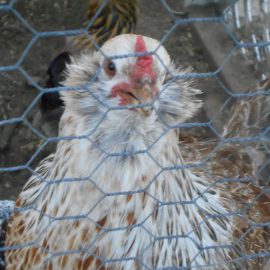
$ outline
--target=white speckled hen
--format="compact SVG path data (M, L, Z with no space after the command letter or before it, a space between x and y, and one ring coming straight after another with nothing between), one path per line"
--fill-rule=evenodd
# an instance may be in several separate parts
M205 144L193 137L179 136L179 129L171 127L184 122L194 115L202 104L197 95L202 92L194 88L191 81L180 77L190 71L176 68L164 47L154 39L130 34L117 36L101 47L107 58L100 52L86 54L71 60L64 85L78 86L80 90L63 92L65 108L60 124L60 136L69 136L68 140L59 141L56 152L43 161L25 186L16 203L17 210L9 220L6 243L9 249L6 253L7 270L28 269L45 269L49 270L76 269L92 270L181 269L260 269L264 263L261 253L269 251L269 195L256 185L256 170L259 165L255 158L260 152L255 141L251 150L238 142L209 142ZM237 121L241 126L250 113L242 106L225 127L224 137ZM114 59L110 56L141 53L133 57ZM202 167L192 165L208 156ZM81 139L70 138L79 135ZM243 179L254 179L249 181L239 181ZM236 179L227 182L223 179ZM156 50L155 54L146 54Z

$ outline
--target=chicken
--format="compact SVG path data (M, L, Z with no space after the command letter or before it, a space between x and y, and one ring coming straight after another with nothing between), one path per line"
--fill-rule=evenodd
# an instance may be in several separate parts
M256 159L260 152L259 142L254 141L247 146L239 141L234 142L227 134L240 114L247 120L253 117L244 107L228 121L224 129L223 140L203 143L195 137L183 137L178 127L196 114L202 103L199 98L200 90L194 88L193 82L183 78L189 71L175 66L165 48L156 40L147 37L130 34L124 34L111 39L102 46L101 51L85 54L71 59L64 84L78 89L61 92L65 107L60 123L59 135L67 139L58 142L56 152L44 159L24 187L16 203L17 210L9 220L6 238L6 270L25 269L92 269L130 270L143 269L262 269L264 262L262 254L269 251L269 225L270 211L268 190L257 184L256 171L259 165ZM266 109L269 103L269 97L262 99ZM134 55L131 57L114 57L122 55ZM242 133L238 128L235 136Z
M34 119L33 126L40 130L47 136L58 136L58 127L60 118L63 112L63 102L60 96L58 91L54 91L52 92L47 92L41 96L40 105L40 110ZM46 83L45 88L53 88L62 86L61 82L64 80L66 67L70 62L71 53L67 52L63 52L53 59L49 66L47 71L48 77Z
M137 20L137 12L138 14L137 0L111 0L107 1L97 0L89 0L88 15L88 22L84 24L84 28L88 28L88 34L81 35L70 38L67 46L72 52L79 53L85 50L95 50L95 45L99 47L106 41L113 37L123 33L134 33ZM59 119L62 113L62 101L58 92L50 92L42 95L40 105L41 115L33 122L35 122L34 126L38 127L46 136L57 136ZM66 51L55 57L51 63L48 70L48 79L45 88L51 88L60 86L65 73L65 67L69 62L71 53ZM90 22L89 28L87 27Z
M106 1L98 0L89 0L88 15L88 22L84 23L84 27L88 28L88 34L77 36L71 39L70 48L71 46L72 51L82 51L92 49L96 45L99 47L103 45L106 41L118 35L126 33L134 33L137 22L137 18L138 8L137 0L110 0Z

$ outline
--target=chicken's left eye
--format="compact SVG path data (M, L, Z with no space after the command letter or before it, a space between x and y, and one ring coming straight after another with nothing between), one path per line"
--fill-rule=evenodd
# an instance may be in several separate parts
M104 66L105 71L108 76L113 77L116 73L116 67L113 61L106 61L105 65Z
M113 62L109 62L108 65L108 69L111 71L115 71L116 69L115 64Z

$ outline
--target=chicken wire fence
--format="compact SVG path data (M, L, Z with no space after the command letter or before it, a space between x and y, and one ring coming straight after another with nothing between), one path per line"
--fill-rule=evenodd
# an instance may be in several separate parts
M228 13L228 17L231 21L233 25L232 28L235 33L239 35L239 43L251 43L264 42L269 43L269 1L261 0L263 1L238 1L233 5L231 10ZM268 74L269 58L270 47L266 44L262 46L254 46L252 52L248 52L244 47L241 47L241 53L253 64L260 75L262 79L266 78Z
M222 113L229 100L241 99L263 95L269 95L269 90L263 92L259 89L255 91L248 89L242 93L235 92L234 89L229 89L223 84L218 75L223 69L227 61L235 55L235 51L240 52L249 65L253 66L259 80L267 78L269 67L270 44L269 35L269 14L270 4L269 0L253 1L246 0L232 1L220 1L224 11L219 15L213 17L187 18L179 18L176 11L170 6L169 1L161 0L160 2L164 12L169 14L173 21L173 26L164 35L160 42L161 46L173 35L177 27L189 25L196 23L207 23L218 24L222 27L235 46L227 54L223 64L216 71L200 73L195 72L181 76L185 78L191 78L196 79L214 77L229 97L217 113ZM23 164L16 165L10 164L4 164L0 169L2 175L11 174L19 171L26 170L32 174L37 175L33 167L33 162L38 158L42 151L48 144L67 140L90 139L86 136L76 137L48 137L34 127L27 117L39 102L43 94L61 91L74 91L77 87L67 87L45 88L32 77L22 65L33 47L39 40L49 37L58 37L79 35L86 32L109 1L105 2L84 29L53 31L39 31L16 9L17 0L0 1L0 8L1 14L8 13L15 17L18 22L32 35L29 41L15 63L0 65L0 78L12 78L12 72L16 71L30 84L37 90L36 95L21 114L11 118L1 118L0 127L16 126L22 124L26 127L42 141L28 160ZM253 142L260 142L265 148L266 155L269 154L268 137L269 129L267 125L260 128L260 132L253 137L229 138L223 138L215 127L213 118L205 122L198 122L195 118L195 122L189 122L171 127L169 125L168 130L174 128L186 129L195 128L208 128L222 144L230 142L244 143ZM105 198L111 196L128 196L140 192L146 192L154 179L142 190L120 191L111 193L103 190L89 176L83 179L56 179L53 184L70 183L76 181L89 181L102 195L101 199L96 203L95 208ZM64 216L60 217L48 216L51 223L63 220L77 220L86 219L100 227L101 232L111 232L127 228L104 228L96 221L90 218L92 208L86 213L80 213L76 216ZM157 142L153 142L147 150L140 150L133 153L110 153L98 145L95 146L105 155L104 163L108 157L147 154L151 160L150 150ZM161 167L160 173L167 170L178 170L189 169L200 166L203 170L208 157L206 159L192 164L175 166ZM269 257L269 249L265 247L265 251L254 254L242 253L236 260L249 260L255 257L265 258ZM62 250L55 253L49 251L49 260L55 257L80 252L80 250ZM117 260L126 263L131 260L137 260L143 269L153 269L137 256L133 258L121 258ZM2 243L1 252L12 249L20 249L24 247L39 245L37 241L26 243L21 246L7 247ZM144 234L150 235L153 242L157 241L158 237L144 227L144 222L131 226L141 228ZM190 259L190 264L176 268L167 267L162 269L202 269L193 266L196 256ZM14 204L8 204L0 210L0 216L7 218ZM244 181L240 178L228 179L217 179L214 184L219 183L224 184L231 181ZM154 197L159 207L169 204L180 203L184 204L188 202L166 202ZM267 159L256 174L261 175L267 168L270 160ZM107 258L98 258L106 265L118 261ZM251 225L255 227L269 227L269 221ZM197 242L189 235L176 235L175 238L185 238ZM210 263L203 266L204 269L221 268ZM35 203L29 207L34 211L41 213L42 209L36 208ZM199 250L219 248L214 246L200 246ZM44 191L48 185L52 185L51 179L41 179L46 183ZM265 188L256 200L270 191ZM199 207L197 202L198 197L189 202ZM197 1L186 1L186 7ZM124 108L109 108L104 116L112 110ZM121 55L120 57L133 57L138 54L132 55ZM247 235L243 234L238 238L239 242ZM241 215L241 209L239 213L233 213L233 215ZM97 49L99 45L92 41ZM18 209L14 211L23 211L26 209ZM250 207L256 202L252 201ZM96 76L89 81L94 81ZM165 134L160 134L159 139ZM166 237L170 239L171 235Z

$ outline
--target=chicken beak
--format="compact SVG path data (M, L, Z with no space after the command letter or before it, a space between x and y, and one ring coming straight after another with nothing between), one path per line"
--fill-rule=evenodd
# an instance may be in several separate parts
M137 89L133 89L131 92L131 93L134 97L133 101L133 105L142 105L142 107L136 109L139 111L143 113L143 115L148 116L152 113L153 109L154 109L152 104L154 100L155 96L155 92L153 88L148 84L144 84L143 86Z

